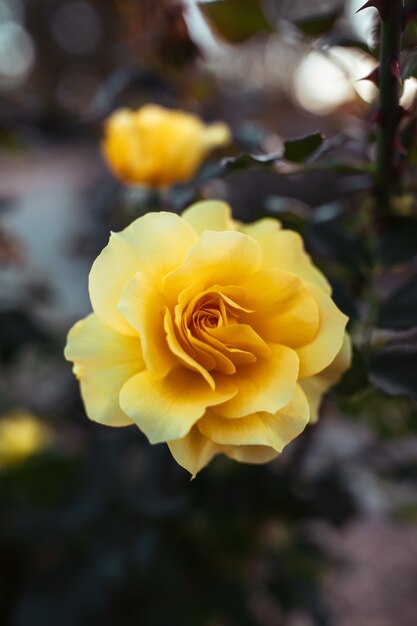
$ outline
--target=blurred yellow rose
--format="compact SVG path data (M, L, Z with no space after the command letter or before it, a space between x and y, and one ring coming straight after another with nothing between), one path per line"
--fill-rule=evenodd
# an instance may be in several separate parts
M133 111L126 109L118 110L110 116L106 123L103 150L110 168L119 179L125 183L145 185L152 187L163 187L182 182L192 177L212 149L229 144L231 140L230 131L224 123L217 123L207 126L196 116L181 111L165 109L159 106L150 104Z
M263 219L250 225L244 225L232 220L229 205L218 201L205 201L190 207L180 216L166 212L146 214L119 233L113 233L107 246L96 260L90 273L89 288L94 313L71 328L65 353L81 383L81 391L88 417L103 424L114 426L137 425L152 443L167 442L176 461L194 475L218 453L246 462L259 463L271 460L315 418L322 395L350 364L350 343L345 332L347 318L333 303L328 282L310 260L297 233L282 229L275 219Z
M21 462L45 448L51 439L51 434L49 430L40 420L30 413L22 411L13 411L6 414L0 418L0 468L8 467Z

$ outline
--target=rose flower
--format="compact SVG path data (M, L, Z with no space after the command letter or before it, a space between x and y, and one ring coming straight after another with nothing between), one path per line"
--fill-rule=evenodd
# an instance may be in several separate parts
M209 153L215 148L224 146L230 143L231 137L228 127L220 122L206 126L198 117L181 111L173 110L150 104L133 111L126 109L119 109L108 118L105 128L105 136L103 144L103 150L109 166L115 175L124 183L143 185L153 187L164 187L185 181L193 176Z
M178 463L194 475L219 452L242 462L259 463L271 460L316 417L321 397L350 364L350 343L345 332L347 318L334 304L328 282L311 261L298 234L281 228L278 220L265 218L249 225L233 221L227 203L206 200L191 207L180 217L169 212L150 213L138 219L119 233L112 233L109 243L96 260L90 273L89 288L94 313L71 328L65 354L74 364L87 414L93 420L111 426L137 425L152 443L166 442Z

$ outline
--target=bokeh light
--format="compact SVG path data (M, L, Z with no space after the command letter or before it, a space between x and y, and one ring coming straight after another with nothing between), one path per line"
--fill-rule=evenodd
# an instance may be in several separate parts
M89 113L93 99L100 87L100 77L93 67L86 64L75 64L69 66L64 70L59 78L56 93L57 101L61 104L63 108L74 114L83 116Z
M30 72L34 63L35 55L34 45L30 36L26 30L19 24L12 19L5 19L0 22L0 86L5 88L10 87L14 87L25 80Z
M63 5L57 8L52 17L51 22L51 27L52 33L57 43L66 51L75 55L82 55L91 52L97 47L101 40L102 36L102 28L98 14L94 8L88 3L82 0L74 0Z
M312 51L306 56L297 69L294 79L294 95L296 99L306 110L323 115L328 114L345 103L355 100L357 95L367 102L371 102L375 96L376 90L375 85L370 81L360 80L370 73L377 63L358 49L349 49L338 47L334 47L324 52Z
M377 10L373 8L358 12L358 11L364 4L364 0L349 0L346 6L346 16L352 27L356 36L362 41L372 46L372 34L375 23L375 19L377 16Z

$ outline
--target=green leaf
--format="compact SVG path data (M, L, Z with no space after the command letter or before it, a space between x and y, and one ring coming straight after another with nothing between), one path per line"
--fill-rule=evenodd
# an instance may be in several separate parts
M342 413L361 425L371 429L380 439L391 440L416 434L417 424L417 407L415 401L408 397L390 397L379 389L369 386L360 393L350 393L346 390L345 398L340 396L345 390L338 385L335 390L341 400Z
M332 220L327 221L322 221L312 222L307 235L312 244L320 253L325 255L330 259L340 263L348 268L361 273L365 267L366 259L363 239L359 236L355 236L347 232L344 224Z
M413 52L417 45L417 20L411 20L403 33L402 48L411 52ZM407 5L409 1L407 0Z
M213 29L230 43L239 43L244 41L255 35L272 31L271 26L267 20L263 11L261 0L215 0L208 2L199 2L200 9Z
M407 262L417 255L417 220L413 217L399 216L392 218L384 224L384 230L379 238L378 247L379 255L381 263L388 266L395 265Z
M402 60L401 67L402 65L401 74L403 80L412 77L417 78L417 52L411 52L405 56Z
M306 36L314 38L319 37L331 31L336 22L343 12L343 7L337 7L336 9L328 12L315 15L296 21L295 24L299 30L303 32Z
M303 162L310 158L322 145L325 138L321 133L318 132L313 134L291 140L285 141L284 157L286 160L297 163Z
M382 349L373 355L370 362L369 377L372 383L388 395L397 396L403 395L417 398L417 356L416 345L396 345L387 347Z
M327 147L330 142L324 144L325 138L321 133L317 132L309 135L285 141L283 153L255 154L243 153L235 157L229 157L221 161L222 174L235 171L253 169L265 169L279 171L279 166L284 160L294 164L294 172L309 171L313 169L333 169L338 172L349 173L361 173L367 171L368 166L360 164L353 165L346 163L335 163L334 161L324 160L318 161L312 165L313 159L317 159L327 153ZM288 164L287 162L281 173L285 174L289 174Z
M220 162L224 173L226 173L243 170L256 169L267 169L271 170L275 169L274 165L278 160L282 158L280 154L276 153L270 154L260 154L258 155L243 153L235 157L227 157Z
M379 308L378 323L379 327L396 329L409 328L413 326L417 326L417 278L414 277L402 287L391 295Z

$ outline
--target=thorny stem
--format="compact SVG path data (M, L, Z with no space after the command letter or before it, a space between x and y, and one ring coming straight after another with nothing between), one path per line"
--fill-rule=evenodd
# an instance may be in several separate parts
M377 211L385 215L390 212L392 196L398 186L398 182L395 172L395 157L397 150L396 142L398 127L400 120L400 108L399 103L401 88L401 83L395 75L399 67L403 22L404 0L385 0L385 14L381 26L379 82L380 93L379 106L379 122L377 136L376 185L376 195L378 203Z
M362 329L362 352L364 357L367 362L372 352L372 344L373 332L377 321L379 300L376 287L376 282L379 270L378 246L375 231L379 230L384 219L391 213L392 205L392 197L399 188L398 147L398 129L401 116L400 104L401 82L398 78L402 35L404 0L383 0L380 40L380 65L378 73L378 79L380 92L379 101L377 139L377 150L375 180L375 196L376 202L368 213L369 221L368 225L369 235L367 242L369 261L367 272L367 283L365 299L367 306Z

